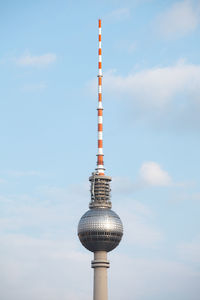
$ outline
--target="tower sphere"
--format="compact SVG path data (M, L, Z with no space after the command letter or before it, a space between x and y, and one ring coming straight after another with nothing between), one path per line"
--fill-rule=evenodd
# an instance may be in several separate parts
M104 251L108 252L116 248L121 240L123 233L123 226L121 221L119 217L115 212L108 208L94 208L87 211L81 218L79 222L78 229L78 235L80 240L84 247L93 252L100 251Z

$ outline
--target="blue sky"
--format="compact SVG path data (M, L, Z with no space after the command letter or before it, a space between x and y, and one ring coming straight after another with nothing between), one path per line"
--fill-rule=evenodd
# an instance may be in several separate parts
M104 147L106 174L112 176L112 198L113 208L120 216L124 224L124 237L119 247L109 255L111 266L109 273L109 299L161 300L199 300L200 262L200 201L199 176L200 84L200 1L158 1L154 0L130 1L37 1L8 1L0 4L0 33L1 37L0 60L0 134L1 138L0 157L0 237L1 247L0 294L2 300L47 300L84 300L92 298L92 270L89 265L93 255L81 246L76 234L78 221L87 208L90 199L88 178L96 165L97 127L97 76L98 18L102 18L104 137Z

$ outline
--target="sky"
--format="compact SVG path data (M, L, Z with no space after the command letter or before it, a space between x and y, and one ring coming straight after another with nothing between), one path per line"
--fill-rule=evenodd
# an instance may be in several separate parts
M92 253L83 248L77 237L77 227L79 220L88 207L90 199L88 178L96 166L97 140L97 78L98 18L102 18L102 38L104 129L104 158L107 175L112 176L112 207L121 217L124 227L124 236L119 246L108 255L110 260L109 279L109 299L125 300L198 300L200 291L200 175L199 171L200 133L200 2L193 0L133 0L71 1L57 0L13 1L0 1L0 34L1 38L0 57L0 139L0 299L5 300L92 300L92 289L93 271L91 267Z

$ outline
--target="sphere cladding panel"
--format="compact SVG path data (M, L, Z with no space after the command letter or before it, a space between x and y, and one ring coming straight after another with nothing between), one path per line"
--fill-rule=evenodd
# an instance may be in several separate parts
M80 240L84 247L93 252L98 251L106 251L108 252L116 248L120 241L122 237L123 233L123 226L121 221L118 215L113 211L109 209L101 208L96 209L92 209L86 212L82 217L79 222L78 229L78 235Z

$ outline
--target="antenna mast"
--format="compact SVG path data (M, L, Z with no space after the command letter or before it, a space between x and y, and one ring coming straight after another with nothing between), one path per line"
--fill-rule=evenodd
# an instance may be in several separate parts
M104 169L103 154L103 116L102 97L102 76L103 78L102 71L102 58L101 39L101 19L99 19L99 38L98 57L98 102L98 109L97 107L98 115L98 145L97 164L97 168L96 168L98 176L99 175L104 175L104 173L105 167Z

